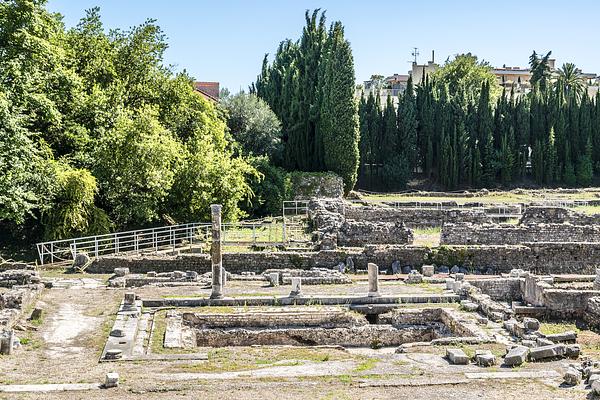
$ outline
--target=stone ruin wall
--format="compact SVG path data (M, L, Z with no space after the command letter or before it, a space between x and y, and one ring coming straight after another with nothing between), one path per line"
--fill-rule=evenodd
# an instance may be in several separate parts
M406 208L400 209L388 207L374 206L348 206L344 207L344 214L347 219L376 222L401 222L410 228L427 227L434 227L441 226L445 223L470 222L479 224L492 222L490 218L483 209L450 209L418 208Z
M413 244L413 233L400 221L370 221L362 219L354 219L346 217L345 212L352 206L340 199L312 199L309 204L309 219L312 227L315 231L316 240L322 250L332 250L339 246L350 247L362 247L369 244Z
M600 214L594 215L589 215L565 208L561 207L553 207L533 206L525 208L520 223L523 224L546 224L550 223L557 224L569 223L573 225L600 225Z
M481 289L482 293L489 295L492 300L508 302L515 300L522 300L521 281L519 278L495 278L493 279L485 279L469 281L471 285L480 289Z
M465 245L469 244L490 245L515 245L533 242L600 242L600 225L572 225L568 223L506 225L490 224L476 225L468 223L459 223L455 224L445 224L441 230L440 245Z
M463 266L470 270L483 272L490 268L494 273L507 273L517 267L538 274L593 274L600 260L600 243L527 243L523 245L505 246L443 246L439 248L431 248L420 246L386 245L370 245L362 248L299 252L263 252L229 253L223 254L223 266L230 273L252 272L260 273L272 268L307 269L317 267L334 268L351 256L357 269L366 269L367 263L371 261L384 268L390 268L393 261L399 261L402 266L411 266L417 268L424 264L432 264L450 266L456 265ZM186 254L177 256L118 256L102 257L93 261L86 271L93 273L112 273L115 267L128 267L132 273L145 273L149 271L164 272L178 270L183 271L192 270L201 274L212 270L209 254Z
M361 221L346 220L337 233L337 245L348 247L362 247L369 244L413 244L413 234L411 230L405 227L404 223L398 222L385 222L377 223Z

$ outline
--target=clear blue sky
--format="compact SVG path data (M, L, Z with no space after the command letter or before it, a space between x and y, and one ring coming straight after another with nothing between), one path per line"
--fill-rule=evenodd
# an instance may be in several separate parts
M286 38L299 38L304 21L304 10L319 8L327 10L328 21L341 20L346 27L346 35L352 45L358 82L367 79L373 74L406 73L410 66L412 47L419 47L419 63L429 60L432 48L436 53L436 61L443 62L448 56L469 51L497 66L525 66L533 49L541 53L551 49L558 66L565 62L573 62L585 72L600 73L600 50L598 45L600 5L595 0L549 1L519 1L415 0L411 1L355 0L195 0L49 0L48 9L63 14L66 27L75 26L88 7L100 6L105 27L126 29L150 18L156 19L168 38L169 48L165 55L165 63L174 65L176 70L185 69L198 80L218 81L233 92L247 88L259 71L264 54L274 52L279 42Z

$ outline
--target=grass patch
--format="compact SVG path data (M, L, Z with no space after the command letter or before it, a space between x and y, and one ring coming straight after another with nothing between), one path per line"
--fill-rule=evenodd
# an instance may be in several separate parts
M545 322L540 324L540 332L546 335L553 334L564 333L562 332L570 331L579 332L579 330L574 323L547 323Z
M425 228L417 228L413 229L413 234L418 235L439 235L441 232L441 227L429 227Z
M325 349L305 347L263 347L259 348L237 347L227 347L223 348L211 349L208 353L208 361L203 363L184 365L179 367L187 371L200 372L229 372L250 370L263 368L273 366L288 366L301 365L307 362L323 362L335 360L351 359L352 356L343 351L334 349Z
M485 193L475 192L470 195L444 196L445 195L433 196L425 196L411 193L403 194L363 194L363 200L409 202L449 202L453 201L458 204L462 204L471 202L490 203L518 203L549 200L588 200L597 199L596 195L598 191L593 191L589 190L576 193L568 193L548 192L543 190L515 191L502 191Z
M367 358L367 359L360 363L354 370L356 372L362 372L370 370L374 368L380 360L377 358Z
M574 211L581 212L590 215L600 214L600 206L578 206L573 208Z
M416 287L417 287L421 289L425 292L435 294L441 294L445 292L445 286L440 284L433 285L429 283L425 282L421 282L423 283L416 284L412 284L409 286Z

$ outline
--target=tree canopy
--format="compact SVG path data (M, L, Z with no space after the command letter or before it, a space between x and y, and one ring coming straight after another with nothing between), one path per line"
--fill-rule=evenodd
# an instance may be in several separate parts
M158 223L165 215L183 221L206 218L209 203L223 202L225 219L234 219L245 215L240 206L254 195L247 181L258 174L245 157L234 152L233 142L228 135L224 113L193 90L192 77L184 73L175 74L163 64L163 53L168 46L165 36L153 19L127 30L105 30L98 8L89 9L76 27L66 30L59 15L48 12L44 0L13 0L0 2L0 223L21 225L33 220L40 221L44 237L54 239Z

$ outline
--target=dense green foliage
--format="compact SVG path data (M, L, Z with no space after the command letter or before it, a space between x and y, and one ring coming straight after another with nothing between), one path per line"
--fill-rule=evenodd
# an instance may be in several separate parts
M157 223L163 218L187 221L207 218L209 203L219 202L224 205L224 219L234 219L245 215L239 206L253 197L249 181L260 175L243 156L237 155L228 134L224 113L193 90L191 78L184 74L175 75L161 63L167 44L159 27L151 20L128 31L112 30L106 34L97 8L91 9L75 28L66 30L59 15L48 13L43 0L13 0L0 2L0 225L23 226L37 220L41 225L40 234L47 238L60 238Z
M354 97L355 80L353 59L350 45L345 38L342 24L338 22L333 23L327 32L324 13L319 14L319 9L312 13L306 12L306 23L301 38L296 42L289 40L280 43L273 62L269 64L265 55L261 73L252 89L258 96L266 101L281 121L283 130L284 154L284 165L288 170L319 171L331 170L342 177L347 191L353 188L356 181L359 161L358 144L358 123L356 101Z
M274 160L274 162L281 163L282 155L281 130L281 123L265 101L253 94L248 94L241 92L235 95L223 98L221 104L228 113L227 120L227 124L231 134L236 142L240 144L244 153L259 156L267 156Z
M591 184L595 175L600 174L600 98L591 99L587 94L584 82L574 64L566 64L552 77L546 63L550 52L541 58L535 52L530 59L534 83L532 93L517 96L510 92L502 92L488 64L478 62L471 54L458 56L418 84L414 97L411 82L404 94L400 96L397 111L390 101L382 108L378 99L371 96L360 100L360 148L361 162L359 187L378 190L401 189L417 170L443 188L476 187L510 185L532 178L535 183L542 185L586 186ZM395 111L397 116L395 125L392 120Z

